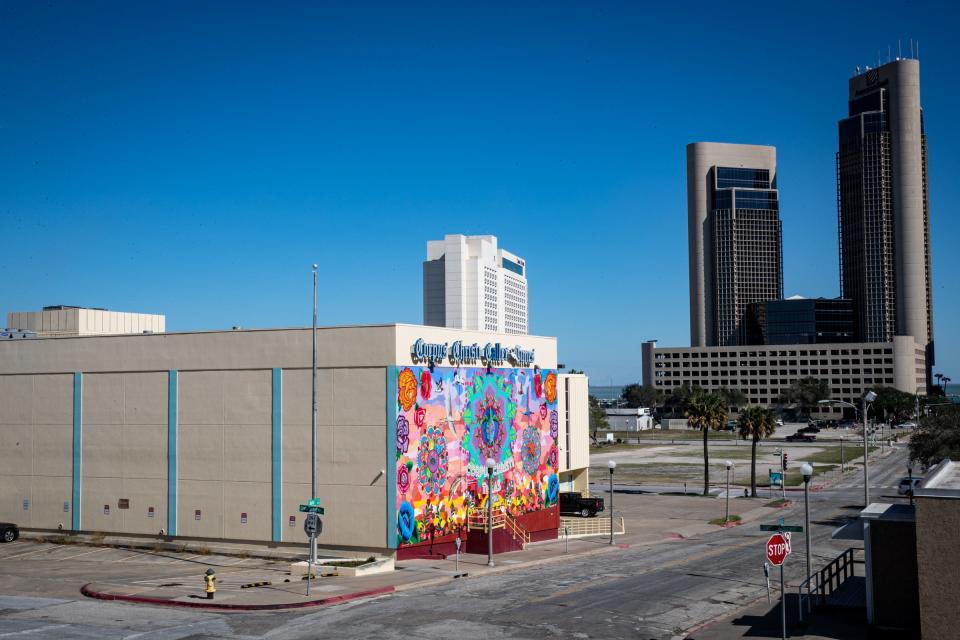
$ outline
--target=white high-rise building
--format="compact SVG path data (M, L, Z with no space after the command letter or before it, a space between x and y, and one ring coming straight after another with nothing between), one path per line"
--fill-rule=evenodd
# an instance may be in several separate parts
M516 334L528 334L528 297L525 260L498 247L497 237L491 236L466 236L457 234L445 236L443 240L427 241L427 258L423 265L424 325Z

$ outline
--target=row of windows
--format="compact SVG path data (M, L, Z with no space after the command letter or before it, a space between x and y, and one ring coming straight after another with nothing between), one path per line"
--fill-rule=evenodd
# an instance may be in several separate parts
M656 368L672 368L715 369L719 367L756 367L793 366L791 367L828 365L826 358L821 360L772 360L768 361L760 360L745 360L697 362L668 362L660 360L656 362ZM860 358L846 359L833 359L828 362L832 365L893 364L893 357L886 358L863 358L862 363Z
M892 348L868 348L818 349L751 351L744 350L740 351L670 351L656 350L656 359L699 359L725 357L734 358L745 357L784 357L838 355L854 355L885 354L889 355L893 353Z

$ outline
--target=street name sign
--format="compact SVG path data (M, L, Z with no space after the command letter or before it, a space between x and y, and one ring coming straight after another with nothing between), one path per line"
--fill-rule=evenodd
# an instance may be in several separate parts
M299 511L302 512L318 514L323 515L325 512L324 508L320 506L320 502L319 498L309 499L308 503L299 505Z
M775 566L781 566L784 562L786 558L790 553L790 545L786 538L781 533L774 533L768 540L766 546L766 555L769 562Z
M794 532L798 533L803 531L803 527L799 525L768 524L760 524L760 531Z

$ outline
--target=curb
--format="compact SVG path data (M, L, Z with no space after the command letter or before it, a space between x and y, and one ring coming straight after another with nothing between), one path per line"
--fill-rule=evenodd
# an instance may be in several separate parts
M132 596L106 593L96 591L90 588L91 583L87 583L81 587L80 591L83 596L106 601L120 601L136 603L186 608L228 611L258 611L315 607L336 604L348 601L388 594L394 592L395 588L391 586L328 597L316 600L301 602L266 604L256 605L201 603L188 602L141 596Z

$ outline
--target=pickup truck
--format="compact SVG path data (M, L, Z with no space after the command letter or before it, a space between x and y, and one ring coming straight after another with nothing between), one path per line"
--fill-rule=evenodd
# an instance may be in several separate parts
M579 515L583 517L594 517L599 512L604 510L604 500L601 498L585 498L580 493L574 492L563 492L559 494L560 515Z
M812 434L799 431L791 435L786 436L785 440L789 442L794 442L798 441L807 442L813 442L816 440L816 436Z

